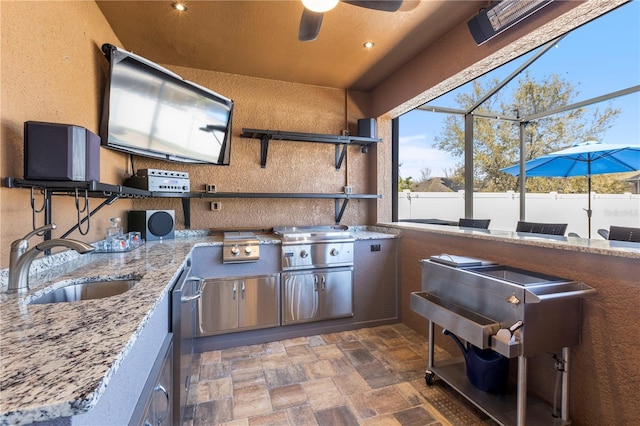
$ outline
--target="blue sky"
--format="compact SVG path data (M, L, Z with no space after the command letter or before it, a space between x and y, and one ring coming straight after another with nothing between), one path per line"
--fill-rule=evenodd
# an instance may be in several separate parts
M633 1L575 30L564 38L557 46L544 55L528 68L534 79L551 74L557 74L573 83L579 93L574 102L586 100L640 84L640 0ZM445 170L451 170L461 159L452 158L449 154L433 148L434 139L444 128L445 114L420 111L412 111L400 117L400 176L404 178L411 176L414 181L420 178L422 169L429 168L432 176L445 176ZM603 143L619 143L640 144L640 92L634 93L590 106L589 110L610 106L622 110L611 129L606 133ZM450 92L428 104L444 107L459 108L454 99L458 92L469 92L463 88ZM518 59L493 72L499 78L504 78L525 60ZM516 79L503 90L518 84Z

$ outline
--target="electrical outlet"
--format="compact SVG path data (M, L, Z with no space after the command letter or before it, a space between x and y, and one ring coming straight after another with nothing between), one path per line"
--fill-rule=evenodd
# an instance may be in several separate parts
M216 185L214 184L209 184L205 185L205 192L210 193L215 193L216 191Z
M216 201L212 202L211 203L211 210L214 211L220 211L221 209L221 203L219 202L214 202Z

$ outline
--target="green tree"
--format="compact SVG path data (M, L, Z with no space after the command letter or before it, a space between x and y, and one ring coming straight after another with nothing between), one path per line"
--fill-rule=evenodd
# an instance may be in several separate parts
M404 178L399 174L398 179L398 192L402 192L403 190L407 189L411 190L413 188L414 184L411 176ZM402 163L398 165L400 169L402 167Z
M485 118L476 116L474 120L474 187L477 191L500 192L508 190L518 191L518 179L499 170L519 162L519 145L520 133L519 124L511 120ZM527 160L588 140L599 140L607 129L611 127L620 110L607 107L602 111L596 108L590 116L583 107L534 120L526 124L524 137ZM511 93L504 88L489 98L474 112L499 117L525 117L549 111L575 102L578 93L572 83L553 73L538 82L526 71L518 80L518 87ZM464 118L459 115L449 115L445 120L445 130L435 140L439 149L446 151L461 159L452 179L464 182ZM526 184L527 192L586 192L587 179L578 177L565 179L549 178L528 178ZM461 93L456 98L456 102L462 109L467 110L497 85L498 79L486 80L478 79L473 82L471 93ZM623 185L610 178L594 176L592 189L601 192L618 192Z
M398 182L398 192L402 192L403 190L407 189L411 190L413 188L414 184L412 181L412 177L409 177L405 178L399 177Z

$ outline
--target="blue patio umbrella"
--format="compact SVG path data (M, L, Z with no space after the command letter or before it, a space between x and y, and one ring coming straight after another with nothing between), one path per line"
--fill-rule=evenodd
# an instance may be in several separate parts
M591 175L635 171L640 170L640 145L607 144L594 141L575 144L571 147L530 160L525 163L525 177L563 177L588 176L588 208L587 210L589 239L591 235ZM520 164L501 169L502 171L516 176L520 176Z

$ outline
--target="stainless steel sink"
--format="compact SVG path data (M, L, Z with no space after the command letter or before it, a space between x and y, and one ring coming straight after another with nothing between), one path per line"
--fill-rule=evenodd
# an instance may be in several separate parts
M27 304L43 304L67 302L74 302L84 300L106 298L124 293L132 288L140 280L135 278L128 279L89 281L67 285L46 293L32 300Z

